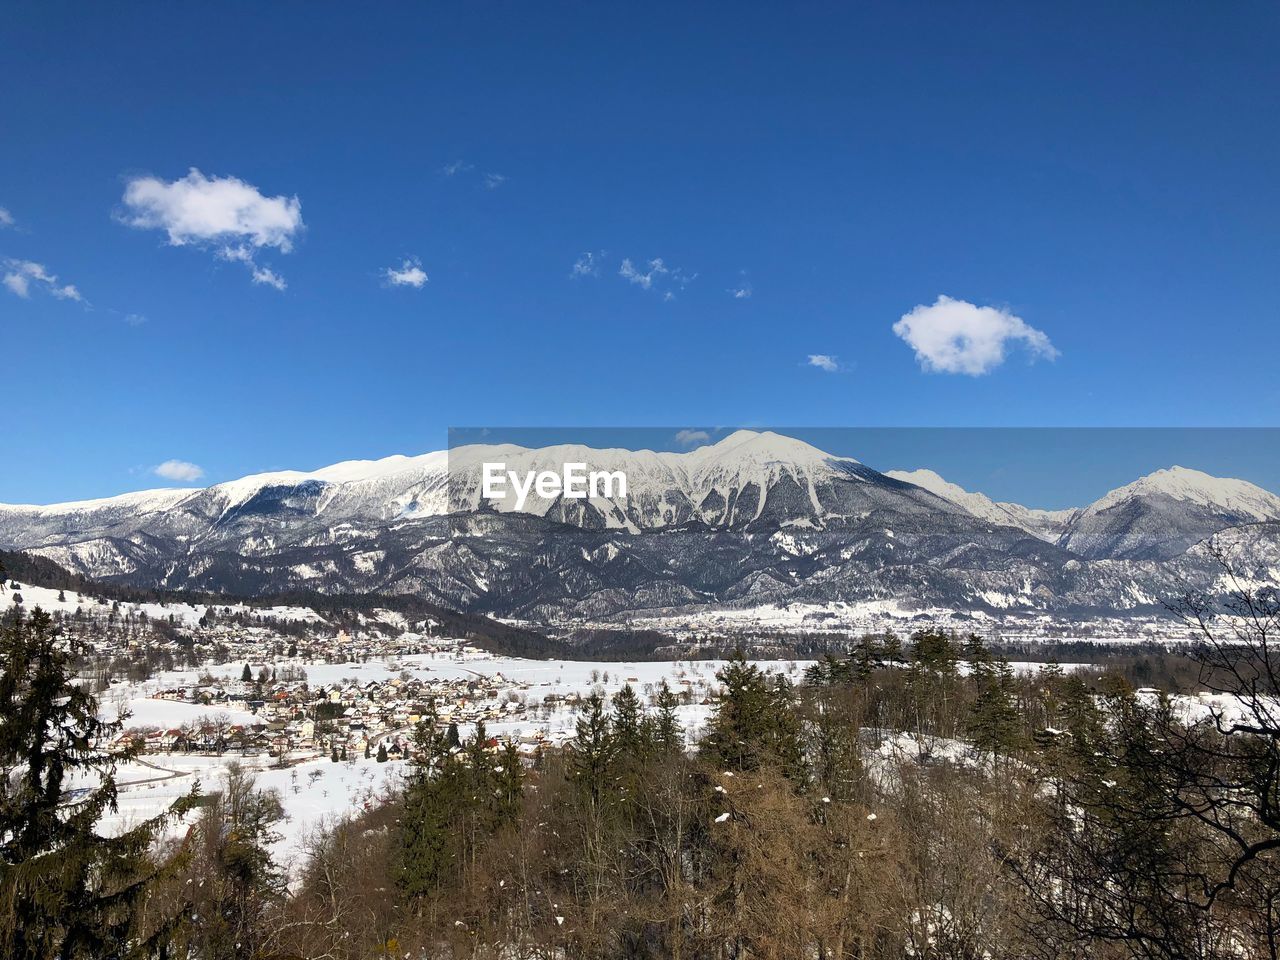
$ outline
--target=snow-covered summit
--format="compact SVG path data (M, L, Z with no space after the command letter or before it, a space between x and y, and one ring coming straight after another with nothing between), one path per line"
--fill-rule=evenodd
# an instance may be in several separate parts
M933 470L923 468L910 471L893 470L885 472L887 476L918 486L963 508L972 515L996 524L1016 526L1042 539L1053 542L1060 536L1065 526L1078 511L1074 509L1048 510L1030 508L1014 503L994 501L984 494L967 490L959 485L946 480Z
M1216 477L1198 470L1177 466L1158 470L1131 483L1111 491L1087 508L1085 513L1098 513L1115 507L1133 498L1160 495L1258 521L1280 519L1280 498L1250 482L1238 479Z

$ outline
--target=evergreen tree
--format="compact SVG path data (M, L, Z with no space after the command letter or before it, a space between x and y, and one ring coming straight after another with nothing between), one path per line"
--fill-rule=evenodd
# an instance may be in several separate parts
M49 616L37 608L28 620L19 612L0 631L0 830L0 955L18 960L45 958L147 957L160 954L176 920L160 917L150 929L144 929L141 909L160 874L148 861L147 853L163 822L191 808L195 792L179 800L165 813L113 837L99 835L100 820L116 803L115 765L136 756L136 746L112 752L103 746L119 733L124 721L101 719L96 699L74 678L71 668L73 650L55 638ZM81 776L88 786L74 798L67 795L71 776Z
M519 813L520 803L523 797L523 764L519 753L514 742L509 739L504 745L499 766L497 770L497 821L499 825L507 825L515 822Z
M612 765L618 751L609 717L605 714L603 700L599 694L593 694L585 700L576 723L575 737L568 745L569 757L568 776L588 793L593 806L599 806L603 800L610 783Z
M438 888L456 862L456 849L454 823L462 792L459 763L449 751L446 740L435 729L435 716L432 710L415 728L412 761L405 792L398 858L395 871L397 883L411 900L417 900Z
M646 754L649 740L649 732L644 722L639 699L630 685L626 684L613 698L612 726L614 739L618 754L630 762L638 762Z
M656 697L656 714L653 727L653 738L655 745L660 751L667 752L684 750L684 732L677 715L678 699L663 679Z
M253 682L253 674L249 663L246 662L243 668L241 678L242 682L249 683Z
M380 763L384 763L388 761L388 755L385 742L380 742L378 748L376 756L376 762Z
M1013 754L1024 745L1021 717L1014 700L1014 677L1009 664L1002 659L996 662L987 661L974 665L977 695L970 712L969 731L978 750L997 756Z
M804 777L799 724L793 702L793 690L784 677L769 678L755 664L748 664L739 650L717 675L724 689L702 748L719 765L735 771L753 770L765 761L775 763L789 779L800 781Z

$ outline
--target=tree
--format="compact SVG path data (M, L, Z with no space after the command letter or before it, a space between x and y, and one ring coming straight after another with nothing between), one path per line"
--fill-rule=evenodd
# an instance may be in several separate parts
M605 714L603 699L599 694L592 694L584 701L582 710L576 722L575 736L568 746L569 756L567 771L568 777L587 793L594 808L600 806L610 782L610 769L618 751L609 717Z
M388 753L386 747L385 742L380 742L378 748L376 756L376 762L380 763L384 763L388 761Z
M1241 562L1215 539L1206 550L1220 567L1211 594L1189 593L1170 605L1203 641L1193 654L1200 664L1199 684L1214 696L1199 710L1179 709L1166 696L1138 695L1121 679L1106 682L1099 697L1091 697L1068 678L1056 712L1064 719L1038 737L1046 820L1011 863L1041 915L1046 942L1111 941L1143 957L1280 955L1280 718L1275 709L1280 690L1280 657L1274 647L1280 628L1280 591L1264 585L1273 574L1240 567Z
M435 729L435 717L433 709L415 728L412 760L404 794L404 806L395 874L398 885L411 900L419 899L437 889L457 862L457 838L453 823L462 791L459 764L449 750L446 741ZM379 758L385 757L380 747Z
M249 683L253 683L253 674L249 663L246 662L243 668L241 678L242 682Z
M112 751L105 747L123 728L123 719L101 719L97 700L75 680L71 670L72 649L55 636L49 616L37 607L28 620L19 613L0 632L0 790L0 955L16 958L140 957L158 955L171 935L176 913L144 920L144 907L157 883L179 864L172 859L159 870L148 862L147 853L162 824L192 807L194 791L170 806L166 812L114 837L99 836L99 820L116 804L115 766L136 756L134 745ZM75 798L67 795L72 775L89 785Z
M656 714L653 725L653 737L656 747L664 753L684 749L684 731L677 714L678 700L664 679L661 683L655 699Z
M966 648L971 672L976 688L976 696L970 710L968 729L977 749L994 757L1012 754L1023 746L1023 726L1014 695L1014 678L1008 661L992 658L979 637L973 636Z
M639 699L630 684L626 684L612 699L612 719L613 735L618 753L628 761L638 762L647 751L648 732L644 725Z
M740 650L716 675L724 689L703 744L703 752L719 765L734 771L755 770L764 762L775 763L789 779L799 782L804 776L799 726L793 703L793 691L784 676L769 677L754 664L748 664Z
M258 956L268 932L267 916L285 893L285 876L270 856L270 846L281 838L275 827L284 819L284 810L277 790L258 790L255 778L234 761L226 766L221 792L212 795L202 810L194 831L197 839L196 858L191 869L195 897L186 939L190 954L211 960L230 960Z

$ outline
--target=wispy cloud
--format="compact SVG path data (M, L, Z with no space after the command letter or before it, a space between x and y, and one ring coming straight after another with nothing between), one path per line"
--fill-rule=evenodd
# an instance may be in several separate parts
M753 294L753 288L746 270L740 271L741 282L737 285L726 290L734 299L742 300L749 299Z
M461 160L456 160L440 167L440 173L447 178L459 178L473 184L477 182L487 190L495 190L501 187L508 179L506 175L498 172L490 171L478 171L474 164Z
M43 290L56 298L83 303L84 299L75 285L63 283L40 263L26 260L9 259L4 261L4 275L2 281L5 287L14 294L24 299L29 298L34 289Z
M408 286L419 290L430 280L422 268L420 260L415 257L405 259L399 268L389 267L384 270L383 274L389 284L396 286Z
M262 266L255 262L253 251L246 245L240 244L233 246L227 246L220 249L217 254L220 258L233 262L244 263L249 269L254 283L267 285L282 291L288 287L285 279L268 267Z
M684 446L690 447L705 443L710 440L710 435L706 430L686 429L682 429L676 433L675 438L676 442Z
M837 357L833 355L817 354L812 354L807 357L807 365L817 368L826 372L836 372L841 369Z
M619 275L646 290L651 288L655 279L669 273L662 258L656 258L649 261L647 272L637 269L630 258L624 258L620 266Z
M125 210L120 219L135 228L164 230L170 246L193 245L210 249L222 259L246 264L255 282L283 290L287 284L275 271L256 262L258 252L270 248L287 255L304 228L299 197L266 196L256 187L236 177L207 177L194 167L182 178L169 182L156 177L138 177L128 180L123 198Z
M15 219L11 213L7 208L0 206L0 226L5 228L15 226L16 222Z
M193 463L176 459L170 459L154 467L152 471L155 475L164 479L177 482L195 482L204 476L204 469Z
M1007 345L1021 343L1028 351L1032 359L1054 359L1060 354L1044 332L1030 326L1007 310L993 307L980 307L962 300L940 295L934 304L917 306L893 325L893 332L911 346L923 369L929 372L954 373L976 376L987 374L1004 362Z
M660 290L664 301L674 300L676 296L673 288L682 290L697 277L697 274L688 274L679 268L669 267L661 256L645 261L645 267L637 267L631 258L623 258L619 270L620 276L645 290Z
M599 261L596 253L590 252L584 252L571 267L570 278L595 277L599 276ZM603 257L603 252L598 256Z

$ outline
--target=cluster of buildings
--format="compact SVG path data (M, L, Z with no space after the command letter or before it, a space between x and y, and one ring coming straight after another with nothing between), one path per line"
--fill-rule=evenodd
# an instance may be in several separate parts
M350 679L328 684L313 684L304 679L258 679L261 669L248 663L246 672L256 679L219 680L207 676L194 683L167 687L153 692L152 699L209 708L209 713L175 726L130 727L122 735L142 743L144 752L265 753L282 761L335 753L341 758L376 755L384 749L389 760L408 757L416 724L433 713L441 726L515 721L526 715L526 696L500 674L459 678L425 678L406 674L385 679Z

